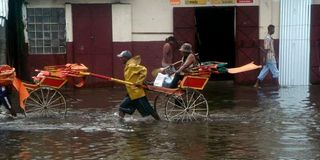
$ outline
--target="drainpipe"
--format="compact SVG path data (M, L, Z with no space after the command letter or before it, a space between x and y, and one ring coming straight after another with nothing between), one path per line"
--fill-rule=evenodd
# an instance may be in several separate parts
M6 29L5 31L6 25L5 27L6 23L5 22L3 26L0 25L0 65L7 64L6 49ZM0 19L2 19L1 17Z
M0 3L0 65L5 64L7 64L6 47L6 24L8 17L8 0L1 0Z

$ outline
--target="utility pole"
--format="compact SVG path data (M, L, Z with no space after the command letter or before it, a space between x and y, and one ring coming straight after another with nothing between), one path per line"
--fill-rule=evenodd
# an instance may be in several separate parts
M6 60L7 59L6 56L6 28L5 24L2 26L0 26L0 65L6 64L7 63Z

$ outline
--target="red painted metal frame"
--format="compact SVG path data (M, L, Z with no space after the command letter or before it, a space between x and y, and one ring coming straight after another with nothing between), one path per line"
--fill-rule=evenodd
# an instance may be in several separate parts
M208 77L191 76L185 76L181 82L180 84L181 88L191 88L199 90L203 90L209 79Z
M50 77L46 77L42 79L39 84L41 86L48 86L58 89L62 87L67 81L67 80L68 79L64 78Z

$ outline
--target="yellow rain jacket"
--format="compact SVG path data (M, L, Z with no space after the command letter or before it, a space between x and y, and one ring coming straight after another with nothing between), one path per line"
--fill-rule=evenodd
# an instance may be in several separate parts
M128 60L125 65L124 71L124 75L125 81L127 81L131 82L135 84L143 84L147 74L147 70L145 66L140 65L141 59L139 55ZM129 96L131 100L137 99L145 96L145 93L143 88L134 86L135 85L126 85L126 88Z

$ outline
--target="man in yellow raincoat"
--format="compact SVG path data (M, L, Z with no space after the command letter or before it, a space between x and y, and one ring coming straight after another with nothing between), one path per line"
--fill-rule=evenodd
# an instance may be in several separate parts
M141 60L139 56L132 57L132 56L131 52L126 50L117 55L120 59L125 65L124 72L124 77L125 81L131 82L137 85L126 85L127 92L128 94L124 99L120 105L119 111L119 115L122 119L126 114L133 114L136 109L138 110L141 115L143 117L151 115L154 119L159 120L160 120L160 118L157 113L150 104L145 94L144 89L140 86L142 86L147 74L147 70L144 66L140 65Z

